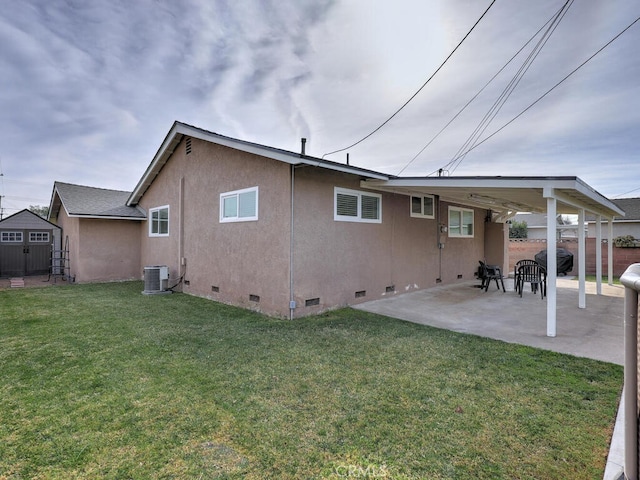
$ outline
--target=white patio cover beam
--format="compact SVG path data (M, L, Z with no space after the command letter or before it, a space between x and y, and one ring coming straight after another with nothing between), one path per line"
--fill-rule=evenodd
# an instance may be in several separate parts
M556 242L556 226L557 202L552 188L544 188L544 195L547 200L547 336L552 337L556 337L557 290L556 289L557 267Z
M578 259L579 271L579 299L578 304L579 308L586 308L586 268L585 261L586 263L585 242L585 209L580 209L578 213L578 253L579 261Z

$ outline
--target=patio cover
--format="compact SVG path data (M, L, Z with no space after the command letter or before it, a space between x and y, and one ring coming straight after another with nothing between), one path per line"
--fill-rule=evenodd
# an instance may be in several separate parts
M494 222L505 222L519 212L547 213L547 249L552 252L556 250L556 215L561 214L577 214L579 229L579 308L586 308L585 268L585 211L596 216L596 245L600 245L602 240L601 231L602 219L606 219L608 226L608 248L609 264L608 281L612 284L612 222L615 217L623 217L624 213L618 206L577 177L568 176L558 177L492 177L482 176L462 177L391 177L385 180L369 179L360 181L362 188L408 195L437 195L442 201L491 210ZM556 337L556 313L557 307L556 284L556 255L548 255L547 336ZM596 261L597 293L601 294L602 259L601 249L596 248Z

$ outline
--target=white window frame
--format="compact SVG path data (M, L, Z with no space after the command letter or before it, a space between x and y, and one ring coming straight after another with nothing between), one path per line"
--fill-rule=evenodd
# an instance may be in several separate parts
M435 197L432 195L411 195L409 204L410 208L410 216L413 217L418 218L435 219ZM427 198L431 200L431 213L424 213L424 199ZM413 205L413 198L420 199L421 212L414 212Z
M1 231L0 241L4 243L23 243L23 232L19 231Z
M148 221L149 225L149 237L168 237L170 233L170 206L168 205L158 207L150 208ZM154 222L153 215L155 212L159 212L166 209L167 213L167 233L160 233L160 224L159 217L156 222L158 226L158 231L156 232L153 231Z
M449 206L448 209L448 233L449 237L466 238L474 238L475 230L475 211L471 209L459 207ZM471 234L463 232L464 226L470 224L464 224L464 213L471 213ZM460 223L459 227L460 231L458 232L454 231L458 228L452 225L452 212L455 212L459 217Z
M48 243L49 241L49 232L29 232L29 242L32 243Z
M259 205L259 186L247 188L223 193L220 194L220 215L219 219L220 223L244 222L251 221L258 221ZM241 216L240 207L240 200L243 194L255 192L255 196L254 215L247 215ZM232 201L235 199L236 203L236 210L234 215L225 215L225 201Z
M334 221L354 222L363 223L382 223L382 195L377 193L372 193L338 187L334 187ZM356 197L357 201L357 210L356 215L343 215L338 213L338 194ZM377 200L378 218L374 219L366 218L362 218L362 203L363 197L375 198Z

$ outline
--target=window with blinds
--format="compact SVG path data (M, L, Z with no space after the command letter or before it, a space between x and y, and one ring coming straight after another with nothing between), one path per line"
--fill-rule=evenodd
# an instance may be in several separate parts
M334 221L340 221L374 223L381 223L381 195L379 194L358 191L335 187L334 190Z

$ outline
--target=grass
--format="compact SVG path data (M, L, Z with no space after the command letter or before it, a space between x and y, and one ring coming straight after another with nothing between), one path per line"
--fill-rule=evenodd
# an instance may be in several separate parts
M459 479L601 479L622 383L622 367L407 323L349 309L295 321L278 320L187 295L143 296L141 282L82 285L0 291L0 479L78 479L83 478L182 479L312 479L316 478Z
M585 275L585 281L595 283L596 281L596 276L594 275ZM613 284L616 285L621 285L620 277L614 275L613 280ZM603 284L606 284L608 280L606 274L602 276L602 280ZM573 279L577 281L579 280L579 276L575 276Z

